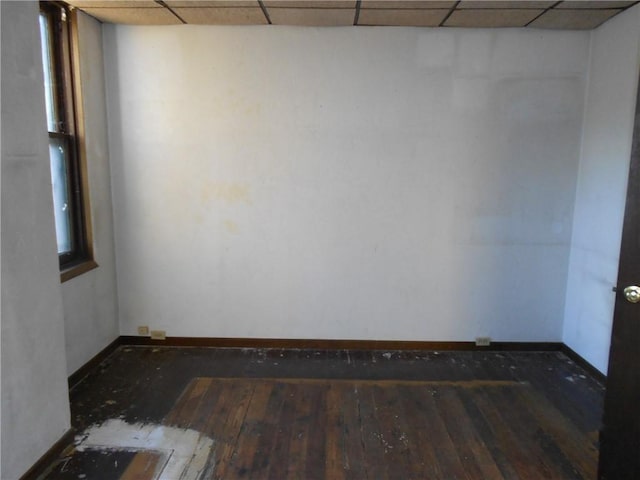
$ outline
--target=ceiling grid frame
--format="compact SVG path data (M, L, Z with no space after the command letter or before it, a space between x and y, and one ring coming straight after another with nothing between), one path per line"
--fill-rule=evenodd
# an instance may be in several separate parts
M103 22L142 25L204 24L209 25L276 25L313 26L400 26L458 28L533 28L579 30L593 29L627 9L637 5L640 1L596 0L448 0L167 0L66 0L72 7L83 11Z

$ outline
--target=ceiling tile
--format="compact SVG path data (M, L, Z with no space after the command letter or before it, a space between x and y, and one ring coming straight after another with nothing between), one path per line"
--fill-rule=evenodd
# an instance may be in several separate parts
M554 9L548 11L529 25L531 27L555 29L571 29L586 30L594 28L598 26L613 16L622 11L621 9L601 10L587 10L583 9L579 10L558 10Z
M625 8L637 2L631 1L593 1L589 0L587 1L564 1L554 8L563 9L608 9Z
M543 10L513 9L506 10L492 9L471 10L468 9L464 10L455 10L445 23L444 26L451 27L486 28L519 27L524 26L539 15L545 11Z
M448 9L399 9L395 10L381 9L362 9L358 19L358 25L398 26L419 26L436 27L442 22L450 10Z
M83 11L103 22L137 25L166 25L181 24L182 22L166 8L82 8Z
M462 0L457 8L460 9L466 9L468 8L479 9L546 9L558 2L556 1L500 1L478 0Z
M306 1L280 0L265 0L264 5L268 8L323 8L338 9L343 8L350 9L354 9L356 5L356 0L332 0L322 1L310 0Z
M232 8L228 7L206 8L191 7L189 8L174 8L175 12L189 24L218 25L264 25L268 24L267 20L261 8Z
M361 9L450 9L457 3L454 1L433 1L411 0L362 0L361 5Z
M100 1L94 0L67 0L67 3L73 6L81 9L85 7L88 8L163 8L161 5L152 0L104 0Z
M353 25L355 14L355 9L312 9L306 8L302 9L290 8L271 8L268 11L272 23L278 25L318 26L342 26Z
M237 1L225 0L165 0L165 2L168 6L173 8L190 7L259 7L259 3L258 0L241 0Z

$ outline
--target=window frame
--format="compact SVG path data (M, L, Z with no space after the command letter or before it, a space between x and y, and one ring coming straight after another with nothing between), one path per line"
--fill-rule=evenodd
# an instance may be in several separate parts
M88 186L81 91L78 63L79 55L77 37L77 13L62 2L52 1L40 1L40 13L46 16L49 29L50 44L45 47L49 49L52 64L50 73L55 77L52 99L56 109L57 131L52 132L47 125L48 137L63 142L65 146L65 161L67 169L68 199L70 206L70 226L72 241L71 251L58 254L62 282L82 274L98 266L93 257L91 220L89 216L90 206L88 195Z

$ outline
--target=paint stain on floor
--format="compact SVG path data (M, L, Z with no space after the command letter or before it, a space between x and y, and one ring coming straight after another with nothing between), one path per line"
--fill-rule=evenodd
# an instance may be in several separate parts
M71 391L73 426L81 433L40 479L131 480L273 478L434 478L553 478L593 478L597 452L597 429L600 419L603 387L559 353L327 351L264 349L228 349L149 347L121 348Z
M194 430L151 424L129 424L120 419L110 419L102 424L92 426L76 437L74 446L66 451L64 457L43 478L65 480L69 479L114 480L200 480L208 467L215 463L211 457L213 441L209 438Z

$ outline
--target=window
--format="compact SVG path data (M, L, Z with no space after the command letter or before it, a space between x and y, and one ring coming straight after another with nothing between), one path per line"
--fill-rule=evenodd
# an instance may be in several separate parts
M88 231L89 223L85 213L86 207L82 167L76 130L77 125L75 112L72 67L69 11L66 7L54 2L41 2L39 19L41 36L47 123L48 127L50 163L52 181L54 214L58 254L63 281L96 266L92 261Z

